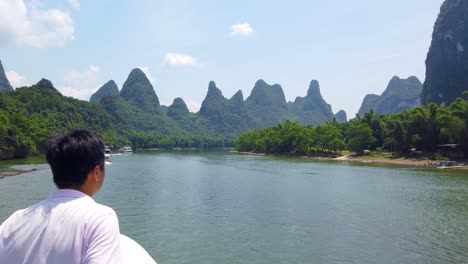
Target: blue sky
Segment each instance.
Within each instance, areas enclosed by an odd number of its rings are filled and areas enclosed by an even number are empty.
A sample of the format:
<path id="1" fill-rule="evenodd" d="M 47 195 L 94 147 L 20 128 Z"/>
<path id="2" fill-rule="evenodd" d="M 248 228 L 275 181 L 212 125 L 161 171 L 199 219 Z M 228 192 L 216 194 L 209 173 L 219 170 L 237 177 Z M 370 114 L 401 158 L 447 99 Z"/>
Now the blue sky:
<path id="1" fill-rule="evenodd" d="M 291 1 L 235 1 L 143 0 L 127 1 L 105 0 L 96 1 L 86 0 L 1 0 L 0 5 L 0 58 L 11 82 L 16 86 L 36 83 L 42 77 L 50 79 L 63 94 L 85 100 L 109 79 L 115 80 L 120 89 L 132 68 L 140 67 L 147 73 L 162 104 L 170 104 L 175 97 L 182 97 L 193 111 L 197 109 L 206 95 L 209 81 L 214 80 L 228 99 L 238 90 L 242 90 L 245 98 L 249 96 L 255 82 L 260 78 L 271 84 L 281 84 L 288 101 L 292 101 L 298 96 L 305 96 L 311 79 L 320 81 L 322 96 L 332 107 L 334 112 L 343 109 L 353 118 L 367 93 L 381 94 L 394 74 L 406 78 L 413 75 L 424 81 L 425 75 L 425 58 L 430 44 L 432 31 L 442 0 L 384 1 L 367 0 Z"/>

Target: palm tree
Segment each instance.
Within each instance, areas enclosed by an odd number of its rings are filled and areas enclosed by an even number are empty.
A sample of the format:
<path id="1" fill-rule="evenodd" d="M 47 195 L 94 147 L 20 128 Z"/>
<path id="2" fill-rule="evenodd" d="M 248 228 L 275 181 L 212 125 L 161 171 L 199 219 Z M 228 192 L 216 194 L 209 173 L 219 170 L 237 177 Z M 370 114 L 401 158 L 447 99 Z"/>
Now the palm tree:
<path id="1" fill-rule="evenodd" d="M 468 159 L 468 101 L 464 100 L 461 98 L 457 98 L 455 102 L 450 106 L 453 112 L 453 115 L 459 118 L 463 123 L 463 130 L 461 134 L 461 138 L 460 141 L 462 145 L 464 153 L 464 157 Z M 468 91 L 463 94 L 467 97 L 468 97 Z"/>

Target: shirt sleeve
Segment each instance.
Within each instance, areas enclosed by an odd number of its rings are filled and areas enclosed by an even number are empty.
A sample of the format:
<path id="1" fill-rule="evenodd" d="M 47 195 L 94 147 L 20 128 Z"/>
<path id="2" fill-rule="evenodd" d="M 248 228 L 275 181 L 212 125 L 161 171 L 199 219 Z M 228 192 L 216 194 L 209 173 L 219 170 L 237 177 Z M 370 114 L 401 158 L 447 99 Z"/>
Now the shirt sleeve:
<path id="1" fill-rule="evenodd" d="M 86 264 L 109 263 L 111 264 L 116 263 L 121 263 L 120 238 L 120 232 L 119 227 L 118 220 L 116 215 L 107 215 L 96 227 L 89 237 L 87 249 L 82 260 L 82 264 Z"/>

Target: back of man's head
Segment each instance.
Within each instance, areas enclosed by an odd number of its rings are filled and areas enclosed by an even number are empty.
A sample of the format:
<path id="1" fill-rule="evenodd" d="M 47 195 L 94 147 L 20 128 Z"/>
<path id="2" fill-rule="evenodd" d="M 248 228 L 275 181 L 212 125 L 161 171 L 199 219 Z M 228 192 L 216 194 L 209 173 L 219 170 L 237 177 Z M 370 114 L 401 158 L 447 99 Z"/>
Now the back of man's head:
<path id="1" fill-rule="evenodd" d="M 81 187 L 86 181 L 88 175 L 98 164 L 103 171 L 104 169 L 105 158 L 104 151 L 105 147 L 103 141 L 93 132 L 86 130 L 76 130 L 64 136 L 55 138 L 49 145 L 47 149 L 46 159 L 50 166 L 53 174 L 53 181 L 59 189 L 76 189 Z"/>

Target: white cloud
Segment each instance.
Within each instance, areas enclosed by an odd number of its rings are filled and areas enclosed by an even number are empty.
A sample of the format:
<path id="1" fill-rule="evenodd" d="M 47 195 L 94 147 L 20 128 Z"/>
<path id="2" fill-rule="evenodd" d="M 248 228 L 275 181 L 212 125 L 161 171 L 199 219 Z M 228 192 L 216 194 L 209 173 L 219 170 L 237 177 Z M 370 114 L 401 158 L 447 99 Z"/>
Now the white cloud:
<path id="1" fill-rule="evenodd" d="M 201 107 L 201 103 L 197 101 L 192 100 L 188 100 L 186 103 L 187 107 L 189 110 L 189 111 L 194 113 L 198 112 Z"/>
<path id="2" fill-rule="evenodd" d="M 67 12 L 57 9 L 51 9 L 43 10 L 41 2 L 33 1 L 29 2 L 29 6 L 25 4 L 24 0 L 0 0 L 0 45 L 4 45 L 11 44 L 19 46 L 29 46 L 38 48 L 42 48 L 52 46 L 62 46 L 66 43 L 74 38 L 74 27 L 73 22 L 70 16 Z"/>
<path id="3" fill-rule="evenodd" d="M 90 96 L 99 88 L 98 75 L 101 70 L 99 66 L 91 65 L 89 68 L 83 71 L 71 71 L 67 73 L 64 78 L 64 87 L 59 90 L 66 96 L 71 96 L 83 100 L 89 100 Z"/>
<path id="4" fill-rule="evenodd" d="M 231 34 L 232 36 L 241 37 L 246 37 L 251 35 L 255 32 L 254 31 L 250 24 L 246 23 L 241 23 L 243 24 L 236 24 L 231 26 Z"/>
<path id="5" fill-rule="evenodd" d="M 165 57 L 164 62 L 165 65 L 176 66 L 178 65 L 183 66 L 190 66 L 195 67 L 200 65 L 197 60 L 197 59 L 189 55 L 180 54 L 176 53 L 167 53 Z"/>
<path id="6" fill-rule="evenodd" d="M 7 78 L 12 86 L 13 87 L 15 88 L 29 85 L 29 83 L 26 77 L 21 75 L 18 73 L 14 71 L 7 71 L 6 74 Z"/>
<path id="7" fill-rule="evenodd" d="M 138 66 L 138 68 L 142 70 L 145 74 L 151 83 L 154 85 L 156 80 L 152 75 L 150 72 L 150 68 L 146 66 Z"/>
<path id="8" fill-rule="evenodd" d="M 73 7 L 74 9 L 78 9 L 80 8 L 80 4 L 79 0 L 68 0 L 69 5 Z"/>

